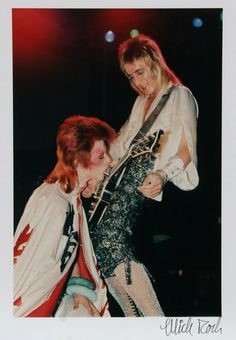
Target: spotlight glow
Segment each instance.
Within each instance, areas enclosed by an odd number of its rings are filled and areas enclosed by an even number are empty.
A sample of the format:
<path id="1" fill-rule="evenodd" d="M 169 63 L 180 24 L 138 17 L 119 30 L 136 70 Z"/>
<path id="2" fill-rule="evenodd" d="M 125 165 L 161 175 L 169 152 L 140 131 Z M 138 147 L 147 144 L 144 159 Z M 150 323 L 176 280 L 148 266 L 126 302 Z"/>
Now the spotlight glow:
<path id="1" fill-rule="evenodd" d="M 201 18 L 194 18 L 192 22 L 193 26 L 197 28 L 199 28 L 203 26 L 203 22 Z"/>
<path id="2" fill-rule="evenodd" d="M 111 31 L 107 31 L 105 34 L 105 40 L 110 43 L 111 41 L 112 43 L 115 39 L 115 34 Z"/>
<path id="3" fill-rule="evenodd" d="M 139 35 L 140 34 L 138 30 L 136 29 L 132 29 L 130 32 L 130 37 L 133 38 Z"/>

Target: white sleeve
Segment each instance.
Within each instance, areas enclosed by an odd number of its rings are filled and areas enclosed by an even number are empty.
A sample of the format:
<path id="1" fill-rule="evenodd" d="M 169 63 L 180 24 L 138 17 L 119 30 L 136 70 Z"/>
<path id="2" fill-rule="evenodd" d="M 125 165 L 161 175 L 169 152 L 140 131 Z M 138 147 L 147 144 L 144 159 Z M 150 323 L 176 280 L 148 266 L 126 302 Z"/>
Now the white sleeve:
<path id="1" fill-rule="evenodd" d="M 23 229 L 29 224 L 32 229 L 33 225 L 37 225 L 37 221 L 39 217 L 43 214 L 42 211 L 46 209 L 46 205 L 44 197 L 42 197 L 38 198 L 38 189 L 39 191 L 38 187 L 32 194 L 27 202 L 22 215 L 17 226 L 14 236 L 14 240 L 16 241 L 21 233 L 22 233 Z"/>
<path id="2" fill-rule="evenodd" d="M 184 87 L 181 87 L 176 89 L 173 94 L 173 112 L 171 120 L 171 138 L 173 143 L 176 143 L 176 148 L 175 153 L 170 156 L 174 156 L 178 151 L 180 140 L 183 130 L 185 134 L 186 138 L 187 145 L 191 156 L 191 160 L 189 164 L 181 172 L 170 180 L 178 187 L 183 190 L 191 190 L 195 188 L 198 184 L 199 180 L 197 169 L 197 154 L 196 150 L 197 136 L 197 127 L 198 107 L 197 103 L 190 90 Z"/>

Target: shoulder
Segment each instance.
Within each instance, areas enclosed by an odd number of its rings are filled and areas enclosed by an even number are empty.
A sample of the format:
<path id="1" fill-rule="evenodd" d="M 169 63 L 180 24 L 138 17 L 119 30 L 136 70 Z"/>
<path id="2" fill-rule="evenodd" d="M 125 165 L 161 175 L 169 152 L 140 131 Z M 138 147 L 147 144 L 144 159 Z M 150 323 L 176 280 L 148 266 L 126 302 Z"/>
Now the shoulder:
<path id="1" fill-rule="evenodd" d="M 172 92 L 173 92 L 173 97 L 178 98 L 182 98 L 188 100 L 195 100 L 195 99 L 191 90 L 187 87 L 183 85 L 178 85 L 176 86 L 175 86 Z"/>
<path id="2" fill-rule="evenodd" d="M 131 112 L 130 114 L 121 128 L 119 132 L 119 136 L 122 136 L 122 139 L 124 136 L 130 128 L 130 126 L 136 125 L 137 124 L 133 122 L 137 122 L 138 119 L 136 118 L 139 116 L 143 106 L 144 99 L 142 96 L 138 96 L 135 100 L 131 110 Z M 114 145 L 116 143 L 116 139 L 115 141 Z"/>
<path id="3" fill-rule="evenodd" d="M 145 100 L 145 97 L 144 97 L 140 95 L 138 95 L 135 100 L 133 106 L 132 111 L 140 107 L 141 104 L 142 106 Z"/>
<path id="4" fill-rule="evenodd" d="M 194 96 L 189 88 L 183 85 L 179 85 L 174 88 L 170 97 L 170 101 L 173 106 L 175 107 L 177 112 L 183 113 L 190 112 L 194 113 L 195 116 L 198 116 L 198 105 L 196 100 Z"/>
<path id="5" fill-rule="evenodd" d="M 59 187 L 56 183 L 50 184 L 46 183 L 44 183 L 35 189 L 31 196 L 29 200 L 30 203 L 34 205 L 36 210 L 41 214 L 45 211 L 53 211 L 58 213 L 63 212 L 64 212 L 67 207 L 69 202 L 68 201 L 66 194 L 64 196 L 59 189 Z"/>
<path id="6" fill-rule="evenodd" d="M 49 201 L 55 199 L 62 199 L 63 197 L 58 189 L 58 185 L 55 183 L 49 184 L 44 182 L 43 184 L 42 184 L 34 190 L 31 196 L 31 199 L 40 200 L 47 200 Z"/>

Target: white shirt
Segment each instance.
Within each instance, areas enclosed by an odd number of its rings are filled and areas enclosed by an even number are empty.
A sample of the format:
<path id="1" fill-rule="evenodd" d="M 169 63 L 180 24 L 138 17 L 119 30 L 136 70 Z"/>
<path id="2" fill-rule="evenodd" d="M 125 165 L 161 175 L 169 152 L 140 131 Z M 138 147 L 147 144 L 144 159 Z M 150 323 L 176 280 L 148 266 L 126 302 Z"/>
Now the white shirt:
<path id="1" fill-rule="evenodd" d="M 192 190 L 198 185 L 199 179 L 197 169 L 197 160 L 196 145 L 197 139 L 196 132 L 197 128 L 198 106 L 196 100 L 189 89 L 182 85 L 178 85 L 172 92 L 167 102 L 148 133 L 151 134 L 160 129 L 164 131 L 160 141 L 160 146 L 156 155 L 156 159 L 153 170 L 157 170 L 162 169 L 171 157 L 176 155 L 178 151 L 180 141 L 183 129 L 185 134 L 188 148 L 191 156 L 191 161 L 184 170 L 171 180 L 176 186 L 183 190 Z M 144 109 L 147 97 L 142 96 L 138 96 L 134 104 L 130 115 L 128 119 L 121 129 L 116 140 L 111 147 L 111 155 L 116 162 L 127 151 L 132 140 L 143 124 Z M 149 109 L 145 118 L 146 120 L 158 103 L 163 95 L 167 90 L 167 87 L 157 95 Z M 160 201 L 162 198 L 162 193 L 154 199 Z M 172 85 L 170 83 L 168 87 Z"/>

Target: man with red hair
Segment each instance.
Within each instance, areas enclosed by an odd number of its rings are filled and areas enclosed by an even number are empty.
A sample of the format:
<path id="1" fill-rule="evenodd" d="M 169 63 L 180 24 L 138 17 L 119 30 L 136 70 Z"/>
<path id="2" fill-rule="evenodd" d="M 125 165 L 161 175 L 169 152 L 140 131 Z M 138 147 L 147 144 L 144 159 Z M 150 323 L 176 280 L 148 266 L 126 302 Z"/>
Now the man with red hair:
<path id="1" fill-rule="evenodd" d="M 14 315 L 18 317 L 82 316 L 109 316 L 106 289 L 105 285 L 100 276 L 89 234 L 85 215 L 82 205 L 80 195 L 87 190 L 91 181 L 102 181 L 104 173 L 111 161 L 108 151 L 110 143 L 115 137 L 115 131 L 107 124 L 99 119 L 80 116 L 72 116 L 64 121 L 58 130 L 57 139 L 57 163 L 53 170 L 42 184 L 32 194 L 26 206 L 15 233 L 14 262 Z"/>

